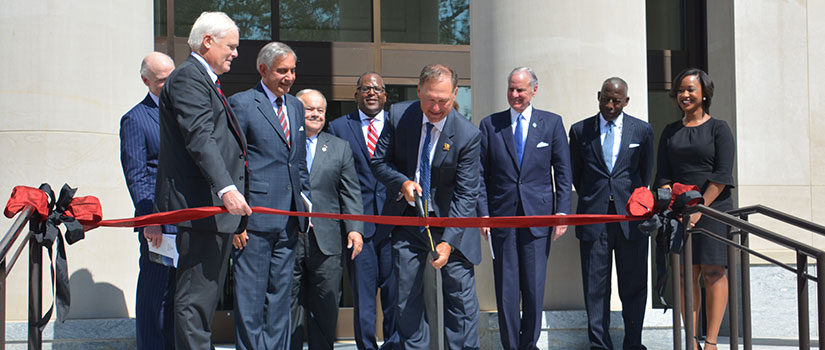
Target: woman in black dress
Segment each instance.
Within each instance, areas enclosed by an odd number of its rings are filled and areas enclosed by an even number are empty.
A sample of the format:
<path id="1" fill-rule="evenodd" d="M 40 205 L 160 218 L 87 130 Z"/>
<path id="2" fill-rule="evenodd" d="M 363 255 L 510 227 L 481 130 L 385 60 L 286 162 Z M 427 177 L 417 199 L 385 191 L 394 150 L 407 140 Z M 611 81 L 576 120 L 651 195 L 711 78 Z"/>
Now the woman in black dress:
<path id="1" fill-rule="evenodd" d="M 732 174 L 735 146 L 731 131 L 726 122 L 712 117 L 708 114 L 713 94 L 713 83 L 707 74 L 700 69 L 690 68 L 679 73 L 669 94 L 683 112 L 681 120 L 667 125 L 660 138 L 658 149 L 657 174 L 654 187 L 670 188 L 674 182 L 699 186 L 706 206 L 722 211 L 732 210 L 731 190 L 734 186 Z M 708 322 L 705 346 L 709 349 L 716 349 L 717 336 L 726 307 L 728 294 L 727 265 L 727 246 L 702 234 L 693 234 L 692 238 L 693 246 L 693 301 L 699 300 L 699 278 L 702 277 L 706 291 L 707 315 Z M 689 227 L 699 227 L 727 238 L 727 226 L 708 218 L 702 218 L 700 212 L 690 216 Z M 695 302 L 692 317 L 696 326 L 699 303 Z"/>

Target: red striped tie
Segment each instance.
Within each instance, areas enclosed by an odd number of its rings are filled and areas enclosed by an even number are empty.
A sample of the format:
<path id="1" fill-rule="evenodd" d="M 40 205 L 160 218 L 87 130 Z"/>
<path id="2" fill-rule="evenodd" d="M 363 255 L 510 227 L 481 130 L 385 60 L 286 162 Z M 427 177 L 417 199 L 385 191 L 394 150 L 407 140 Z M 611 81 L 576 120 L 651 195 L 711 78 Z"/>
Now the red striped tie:
<path id="1" fill-rule="evenodd" d="M 285 136 L 287 145 L 291 147 L 290 136 L 290 131 L 286 114 L 284 110 L 283 101 L 283 97 L 278 97 L 276 100 L 276 105 L 278 106 L 277 113 L 281 125 Z"/>
<path id="2" fill-rule="evenodd" d="M 376 129 L 374 125 L 375 118 L 371 118 L 368 128 L 367 145 L 370 157 L 372 157 L 374 153 L 378 137 Z"/>

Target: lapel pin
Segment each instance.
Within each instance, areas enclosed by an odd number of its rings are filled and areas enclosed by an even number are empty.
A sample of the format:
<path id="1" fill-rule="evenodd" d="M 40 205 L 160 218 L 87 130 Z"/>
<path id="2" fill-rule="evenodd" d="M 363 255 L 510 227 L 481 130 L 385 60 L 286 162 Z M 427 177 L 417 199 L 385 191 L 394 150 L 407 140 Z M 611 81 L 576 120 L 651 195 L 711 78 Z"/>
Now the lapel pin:
<path id="1" fill-rule="evenodd" d="M 327 150 L 327 146 L 325 143 L 321 148 L 322 152 L 326 152 Z"/>
<path id="2" fill-rule="evenodd" d="M 537 126 L 537 125 L 534 121 L 534 123 L 532 123 L 532 125 L 535 129 Z"/>
<path id="3" fill-rule="evenodd" d="M 450 149 L 450 144 L 446 143 L 444 143 L 443 148 L 442 146 L 443 151 L 449 151 Z"/>

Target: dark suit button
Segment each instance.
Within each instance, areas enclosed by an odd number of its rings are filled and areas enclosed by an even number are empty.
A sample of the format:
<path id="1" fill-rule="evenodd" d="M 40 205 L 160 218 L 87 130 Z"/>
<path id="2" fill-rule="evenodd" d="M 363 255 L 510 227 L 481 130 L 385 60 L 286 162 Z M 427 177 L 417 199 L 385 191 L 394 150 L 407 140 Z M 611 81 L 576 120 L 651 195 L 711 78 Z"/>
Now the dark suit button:
<path id="1" fill-rule="evenodd" d="M 244 176 L 240 176 L 239 179 L 240 180 L 244 180 Z"/>
<path id="2" fill-rule="evenodd" d="M 240 154 L 239 157 L 239 159 L 244 159 L 244 154 Z"/>

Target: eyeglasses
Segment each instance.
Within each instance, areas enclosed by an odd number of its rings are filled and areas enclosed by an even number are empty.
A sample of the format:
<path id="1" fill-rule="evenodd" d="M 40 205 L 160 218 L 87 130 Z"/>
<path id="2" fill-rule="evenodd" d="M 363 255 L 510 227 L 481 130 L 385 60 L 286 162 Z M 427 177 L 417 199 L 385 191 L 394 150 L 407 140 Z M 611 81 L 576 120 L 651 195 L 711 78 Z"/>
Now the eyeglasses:
<path id="1" fill-rule="evenodd" d="M 383 87 L 365 86 L 361 86 L 357 88 L 357 92 L 358 91 L 362 93 L 369 93 L 372 89 L 375 93 L 379 94 L 385 92 L 385 90 Z"/>

